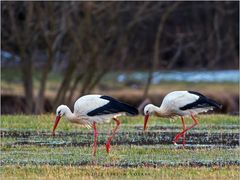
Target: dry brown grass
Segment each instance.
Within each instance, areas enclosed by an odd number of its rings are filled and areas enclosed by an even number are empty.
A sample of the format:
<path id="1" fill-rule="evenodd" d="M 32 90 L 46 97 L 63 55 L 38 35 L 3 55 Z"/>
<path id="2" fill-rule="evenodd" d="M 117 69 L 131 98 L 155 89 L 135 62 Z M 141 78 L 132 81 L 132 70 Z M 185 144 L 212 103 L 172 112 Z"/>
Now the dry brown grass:
<path id="1" fill-rule="evenodd" d="M 223 109 L 221 112 L 225 113 L 230 112 L 230 113 L 234 112 L 238 112 L 239 108 L 239 88 L 238 84 L 234 83 L 165 83 L 158 85 L 152 85 L 149 92 L 149 98 L 151 102 L 157 105 L 160 105 L 163 98 L 166 94 L 172 91 L 181 90 L 190 90 L 199 92 L 214 99 L 223 105 Z M 142 96 L 143 94 L 143 88 L 135 89 L 128 87 L 122 87 L 118 89 L 103 90 L 96 88 L 92 93 L 102 94 L 112 96 L 122 101 L 126 102 L 135 106 L 139 106 L 144 100 Z M 1 85 L 1 95 L 12 95 L 23 96 L 23 87 L 19 84 L 8 84 L 4 82 Z M 55 97 L 57 90 L 58 85 L 56 83 L 48 85 L 46 92 L 46 97 L 51 101 Z M 79 89 L 77 89 L 73 97 L 73 101 L 79 97 Z M 34 94 L 37 95 L 37 85 L 34 90 Z"/>
<path id="2" fill-rule="evenodd" d="M 149 168 L 119 168 L 115 167 L 109 168 L 110 167 L 88 166 L 81 167 L 77 166 L 51 166 L 47 165 L 39 166 L 25 166 L 13 165 L 1 167 L 1 177 L 4 179 L 52 179 L 50 180 L 59 179 L 121 179 L 137 179 L 141 178 L 148 179 L 154 179 L 158 178 L 165 179 L 230 179 L 239 179 L 239 170 L 240 170 L 238 166 L 220 167 L 214 167 L 210 168 L 204 167 L 171 167 Z"/>

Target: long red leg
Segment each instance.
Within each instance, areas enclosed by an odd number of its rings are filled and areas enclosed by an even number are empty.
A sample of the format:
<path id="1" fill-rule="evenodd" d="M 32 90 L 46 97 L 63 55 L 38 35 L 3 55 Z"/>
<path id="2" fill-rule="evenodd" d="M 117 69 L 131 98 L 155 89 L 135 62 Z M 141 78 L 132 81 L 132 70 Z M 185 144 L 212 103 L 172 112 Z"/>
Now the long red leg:
<path id="1" fill-rule="evenodd" d="M 93 123 L 94 134 L 94 138 L 93 151 L 93 156 L 97 155 L 96 154 L 97 142 L 98 133 L 96 129 L 96 122 Z"/>
<path id="2" fill-rule="evenodd" d="M 112 139 L 114 136 L 116 132 L 116 131 L 118 128 L 120 124 L 120 122 L 117 118 L 113 118 L 113 119 L 116 123 L 116 127 L 113 129 L 112 133 L 108 139 L 107 143 L 106 144 L 106 150 L 108 154 L 110 150 L 110 144 L 112 140 Z"/>
<path id="3" fill-rule="evenodd" d="M 181 116 L 181 117 L 183 128 L 184 131 L 186 128 L 186 127 L 183 116 Z M 186 143 L 186 133 L 184 133 L 183 136 L 183 141 L 182 142 L 184 147 Z"/>
<path id="4" fill-rule="evenodd" d="M 189 130 L 198 124 L 197 118 L 196 120 L 192 114 L 191 116 L 194 122 L 194 124 L 188 128 L 184 130 L 180 133 L 175 136 L 173 143 L 176 144 L 177 140 L 187 131 Z"/>

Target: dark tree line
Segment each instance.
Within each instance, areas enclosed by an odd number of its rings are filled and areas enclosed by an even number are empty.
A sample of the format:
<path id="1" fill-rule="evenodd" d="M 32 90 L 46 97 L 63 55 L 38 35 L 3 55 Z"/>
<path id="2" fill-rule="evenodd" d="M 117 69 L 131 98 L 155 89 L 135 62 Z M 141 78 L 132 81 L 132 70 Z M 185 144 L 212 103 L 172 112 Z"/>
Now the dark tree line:
<path id="1" fill-rule="evenodd" d="M 64 57 L 66 66 L 61 73 L 63 77 L 54 101 L 54 106 L 66 102 L 70 102 L 77 87 L 80 82 L 82 87 L 79 91 L 79 96 L 91 92 L 106 73 L 115 70 L 149 70 L 149 76 L 144 93 L 147 96 L 152 77 L 152 73 L 157 70 L 210 68 L 209 69 L 238 68 L 239 48 L 239 2 L 147 2 L 72 2 L 1 2 L 2 17 L 1 21 L 2 49 L 19 55 L 21 59 L 21 70 L 26 102 L 27 113 L 42 113 L 46 86 L 49 74 L 59 61 L 60 57 Z M 35 66 L 35 54 L 40 51 L 47 56 L 41 69 L 40 87 L 34 96 L 33 90 L 33 81 L 32 77 L 34 70 L 40 68 Z"/>

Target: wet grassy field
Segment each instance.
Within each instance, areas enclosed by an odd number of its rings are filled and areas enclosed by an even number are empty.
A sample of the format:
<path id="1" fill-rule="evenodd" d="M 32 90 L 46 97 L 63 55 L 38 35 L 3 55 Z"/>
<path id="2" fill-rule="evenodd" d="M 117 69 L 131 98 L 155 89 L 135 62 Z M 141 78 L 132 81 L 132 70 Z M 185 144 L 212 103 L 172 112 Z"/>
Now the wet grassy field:
<path id="1" fill-rule="evenodd" d="M 99 132 L 98 145 L 96 157 L 92 157 L 93 130 L 80 127 L 63 120 L 60 122 L 54 138 L 51 134 L 51 131 L 54 120 L 54 115 L 29 116 L 19 115 L 17 116 L 1 116 L 1 163 L 0 172 L 3 179 L 9 178 L 30 179 L 42 178 L 52 179 L 81 178 L 85 179 L 98 177 L 103 178 L 150 178 L 162 177 L 163 178 L 189 178 L 211 178 L 215 179 L 223 178 L 238 179 L 240 167 L 239 153 L 240 155 L 239 140 L 239 119 L 237 116 L 217 115 L 204 115 L 198 116 L 199 121 L 199 125 L 187 133 L 186 147 L 182 148 L 180 138 L 178 147 L 172 144 L 172 139 L 182 129 L 181 120 L 173 120 L 157 118 L 150 118 L 148 126 L 148 132 L 142 133 L 143 117 L 121 117 L 122 124 L 112 142 L 111 150 L 109 156 L 105 150 L 105 143 L 115 123 L 96 125 Z M 186 119 L 188 126 L 192 123 L 191 119 Z"/>

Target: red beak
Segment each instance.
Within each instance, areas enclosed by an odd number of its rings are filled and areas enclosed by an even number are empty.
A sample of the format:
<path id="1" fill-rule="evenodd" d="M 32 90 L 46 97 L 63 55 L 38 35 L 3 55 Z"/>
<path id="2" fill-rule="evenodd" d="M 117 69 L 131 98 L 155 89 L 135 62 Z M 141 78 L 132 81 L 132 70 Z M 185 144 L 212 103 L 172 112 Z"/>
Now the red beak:
<path id="1" fill-rule="evenodd" d="M 55 130 L 61 118 L 61 116 L 56 116 L 56 118 L 53 128 L 52 135 L 55 135 Z"/>
<path id="2" fill-rule="evenodd" d="M 144 123 L 144 132 L 146 129 L 147 123 L 149 118 L 149 114 L 147 114 L 146 116 L 145 114 Z"/>

